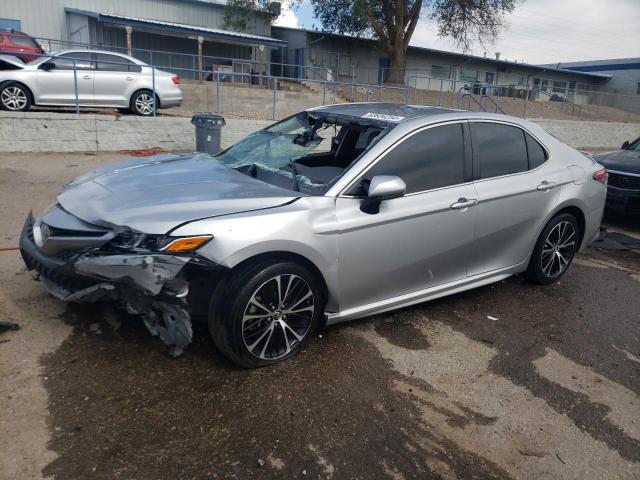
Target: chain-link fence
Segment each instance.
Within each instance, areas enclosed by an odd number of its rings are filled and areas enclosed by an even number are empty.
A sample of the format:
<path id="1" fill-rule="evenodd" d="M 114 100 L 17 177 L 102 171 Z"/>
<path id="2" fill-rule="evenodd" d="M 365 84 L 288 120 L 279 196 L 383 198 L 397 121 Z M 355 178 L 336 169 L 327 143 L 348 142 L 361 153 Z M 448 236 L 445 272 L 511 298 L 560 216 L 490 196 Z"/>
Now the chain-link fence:
<path id="1" fill-rule="evenodd" d="M 233 116 L 260 119 L 279 119 L 311 107 L 334 103 L 357 102 L 385 102 L 437 106 L 482 111 L 498 112 L 521 117 L 589 121 L 629 122 L 640 123 L 640 96 L 623 95 L 577 87 L 556 92 L 536 85 L 496 85 L 464 80 L 452 80 L 417 74 L 407 76 L 405 85 L 354 82 L 339 80 L 328 71 L 311 67 L 295 70 L 296 75 L 289 76 L 281 74 L 291 72 L 291 65 L 262 63 L 239 59 L 225 59 L 231 62 L 229 69 L 213 68 L 193 68 L 189 66 L 176 66 L 175 58 L 171 65 L 158 64 L 165 52 L 145 51 L 149 58 L 143 72 L 126 72 L 129 77 L 146 74 L 150 80 L 147 88 L 155 93 L 154 98 L 164 107 L 162 93 L 157 91 L 156 78 L 160 72 L 169 71 L 180 76 L 183 97 L 181 106 L 161 111 L 162 114 L 189 116 L 193 111 L 210 111 Z M 92 101 L 85 101 L 81 91 L 96 68 L 96 59 L 86 61 L 82 68 L 78 66 L 79 60 L 67 53 L 70 66 L 67 76 L 58 78 L 58 88 L 68 89 L 65 105 L 78 111 L 85 106 L 107 106 L 111 103 L 102 100 L 104 93 L 101 89 L 114 86 L 104 82 L 94 82 Z M 122 73 L 125 63 L 102 61 L 101 64 L 113 64 L 113 70 Z M 183 55 L 191 59 L 180 63 L 194 63 L 193 56 Z M 31 56 L 50 58 L 48 54 Z M 110 104 L 119 107 L 129 107 L 125 105 Z M 36 105 L 38 96 L 33 91 Z M 123 49 L 112 48 L 121 53 Z"/>

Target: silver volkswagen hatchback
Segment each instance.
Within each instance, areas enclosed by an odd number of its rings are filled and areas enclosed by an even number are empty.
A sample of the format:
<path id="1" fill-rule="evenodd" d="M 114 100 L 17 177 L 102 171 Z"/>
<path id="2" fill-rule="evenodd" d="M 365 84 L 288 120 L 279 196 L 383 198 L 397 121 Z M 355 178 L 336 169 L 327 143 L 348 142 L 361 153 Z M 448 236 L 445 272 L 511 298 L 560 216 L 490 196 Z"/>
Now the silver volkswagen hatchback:
<path id="1" fill-rule="evenodd" d="M 597 235 L 606 196 L 607 171 L 586 156 L 563 144 L 531 122 L 508 116 L 425 107 L 367 103 L 324 106 L 304 111 L 253 134 L 214 157 L 199 154 L 159 156 L 132 160 L 95 170 L 65 185 L 53 206 L 37 219 L 28 216 L 21 237 L 21 249 L 27 268 L 36 270 L 44 286 L 60 300 L 79 302 L 116 301 L 130 313 L 140 315 L 151 332 L 161 337 L 178 355 L 192 339 L 192 321 L 206 320 L 215 344 L 230 360 L 244 367 L 258 367 L 281 361 L 297 353 L 323 326 L 404 307 L 490 283 L 522 272 L 539 285 L 557 281 L 568 269 L 575 254 Z"/>

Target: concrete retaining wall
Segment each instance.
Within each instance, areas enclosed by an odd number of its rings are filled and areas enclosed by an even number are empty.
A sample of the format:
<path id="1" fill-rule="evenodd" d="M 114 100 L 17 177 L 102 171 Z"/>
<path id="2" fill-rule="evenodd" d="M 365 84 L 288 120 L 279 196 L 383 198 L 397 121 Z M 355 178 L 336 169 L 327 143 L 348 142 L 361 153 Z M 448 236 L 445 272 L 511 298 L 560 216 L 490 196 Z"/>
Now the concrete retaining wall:
<path id="1" fill-rule="evenodd" d="M 195 128 L 190 122 L 190 118 L 161 116 L 155 118 L 93 114 L 82 114 L 38 112 L 16 113 L 0 112 L 0 152 L 68 152 L 133 150 L 157 147 L 167 150 L 195 150 Z M 231 145 L 247 135 L 272 123 L 268 121 L 228 119 L 222 135 L 223 146 Z"/>
<path id="2" fill-rule="evenodd" d="M 18 113 L 0 112 L 0 152 L 43 152 L 110 151 L 142 149 L 157 147 L 168 150 L 193 150 L 195 146 L 195 132 L 189 118 L 161 116 L 154 118 L 92 114 L 82 114 L 38 112 Z M 640 124 L 595 122 L 584 122 L 534 119 L 534 121 L 561 140 L 574 147 L 585 149 L 617 149 L 623 142 L 640 136 Z M 222 135 L 223 147 L 232 144 L 252 132 L 269 125 L 270 121 L 237 119 L 228 119 Z"/>
<path id="3" fill-rule="evenodd" d="M 634 123 L 592 122 L 585 122 L 562 120 L 529 119 L 538 124 L 547 131 L 565 143 L 575 148 L 582 149 L 618 149 L 626 139 L 630 141 L 640 136 L 640 124 Z"/>

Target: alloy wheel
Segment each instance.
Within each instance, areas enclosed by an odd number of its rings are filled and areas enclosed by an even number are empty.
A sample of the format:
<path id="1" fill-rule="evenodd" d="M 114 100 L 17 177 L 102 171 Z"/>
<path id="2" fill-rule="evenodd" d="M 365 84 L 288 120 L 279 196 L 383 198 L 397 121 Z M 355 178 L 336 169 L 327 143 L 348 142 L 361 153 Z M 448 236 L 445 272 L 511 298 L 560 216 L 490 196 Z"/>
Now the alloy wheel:
<path id="1" fill-rule="evenodd" d="M 309 331 L 315 312 L 315 301 L 312 289 L 304 279 L 294 274 L 282 274 L 274 277 L 265 282 L 253 293 L 244 311 L 242 322 L 242 335 L 245 347 L 253 355 L 263 360 L 277 360 L 286 356 L 303 341 Z"/>
<path id="2" fill-rule="evenodd" d="M 549 278 L 553 278 L 557 277 L 565 271 L 572 259 L 575 252 L 576 244 L 576 231 L 572 223 L 568 221 L 561 221 L 551 229 L 544 243 L 541 254 L 541 263 L 543 274 Z"/>
<path id="3" fill-rule="evenodd" d="M 138 112 L 144 115 L 152 115 L 154 107 L 154 103 L 152 95 L 145 93 L 141 93 L 143 94 L 138 95 L 135 101 L 135 106 Z"/>
<path id="4" fill-rule="evenodd" d="M 0 99 L 2 103 L 8 110 L 15 111 L 20 111 L 26 106 L 27 102 L 27 97 L 25 92 L 20 88 L 16 86 L 12 86 L 5 88 L 2 92 Z"/>

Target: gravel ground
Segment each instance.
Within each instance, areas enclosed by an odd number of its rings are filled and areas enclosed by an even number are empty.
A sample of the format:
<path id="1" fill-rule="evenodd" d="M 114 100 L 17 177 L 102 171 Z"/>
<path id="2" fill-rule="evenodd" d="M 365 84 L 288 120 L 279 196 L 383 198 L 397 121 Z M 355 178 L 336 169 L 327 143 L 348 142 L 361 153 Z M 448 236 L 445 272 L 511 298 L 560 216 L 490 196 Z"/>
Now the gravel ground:
<path id="1" fill-rule="evenodd" d="M 150 337 L 140 321 L 104 306 L 68 306 L 52 298 L 25 272 L 17 251 L 0 252 L 0 318 L 20 322 L 23 330 L 0 334 L 0 479 L 66 479 L 355 478 L 537 479 L 640 478 L 640 256 L 636 252 L 589 250 L 579 257 L 563 281 L 546 287 L 531 287 L 519 277 L 444 299 L 328 329 L 297 357 L 273 368 L 249 371 L 234 368 L 216 352 L 205 330 L 197 330 L 194 343 L 180 359 L 169 359 L 160 340 Z M 91 168 L 120 159 L 122 155 L 0 155 L 0 245 L 16 244 L 23 219 L 31 207 L 37 213 L 51 203 L 60 184 Z M 631 234 L 639 235 L 638 223 L 628 222 L 621 227 Z M 620 219 L 614 219 L 611 228 L 619 229 Z"/>

